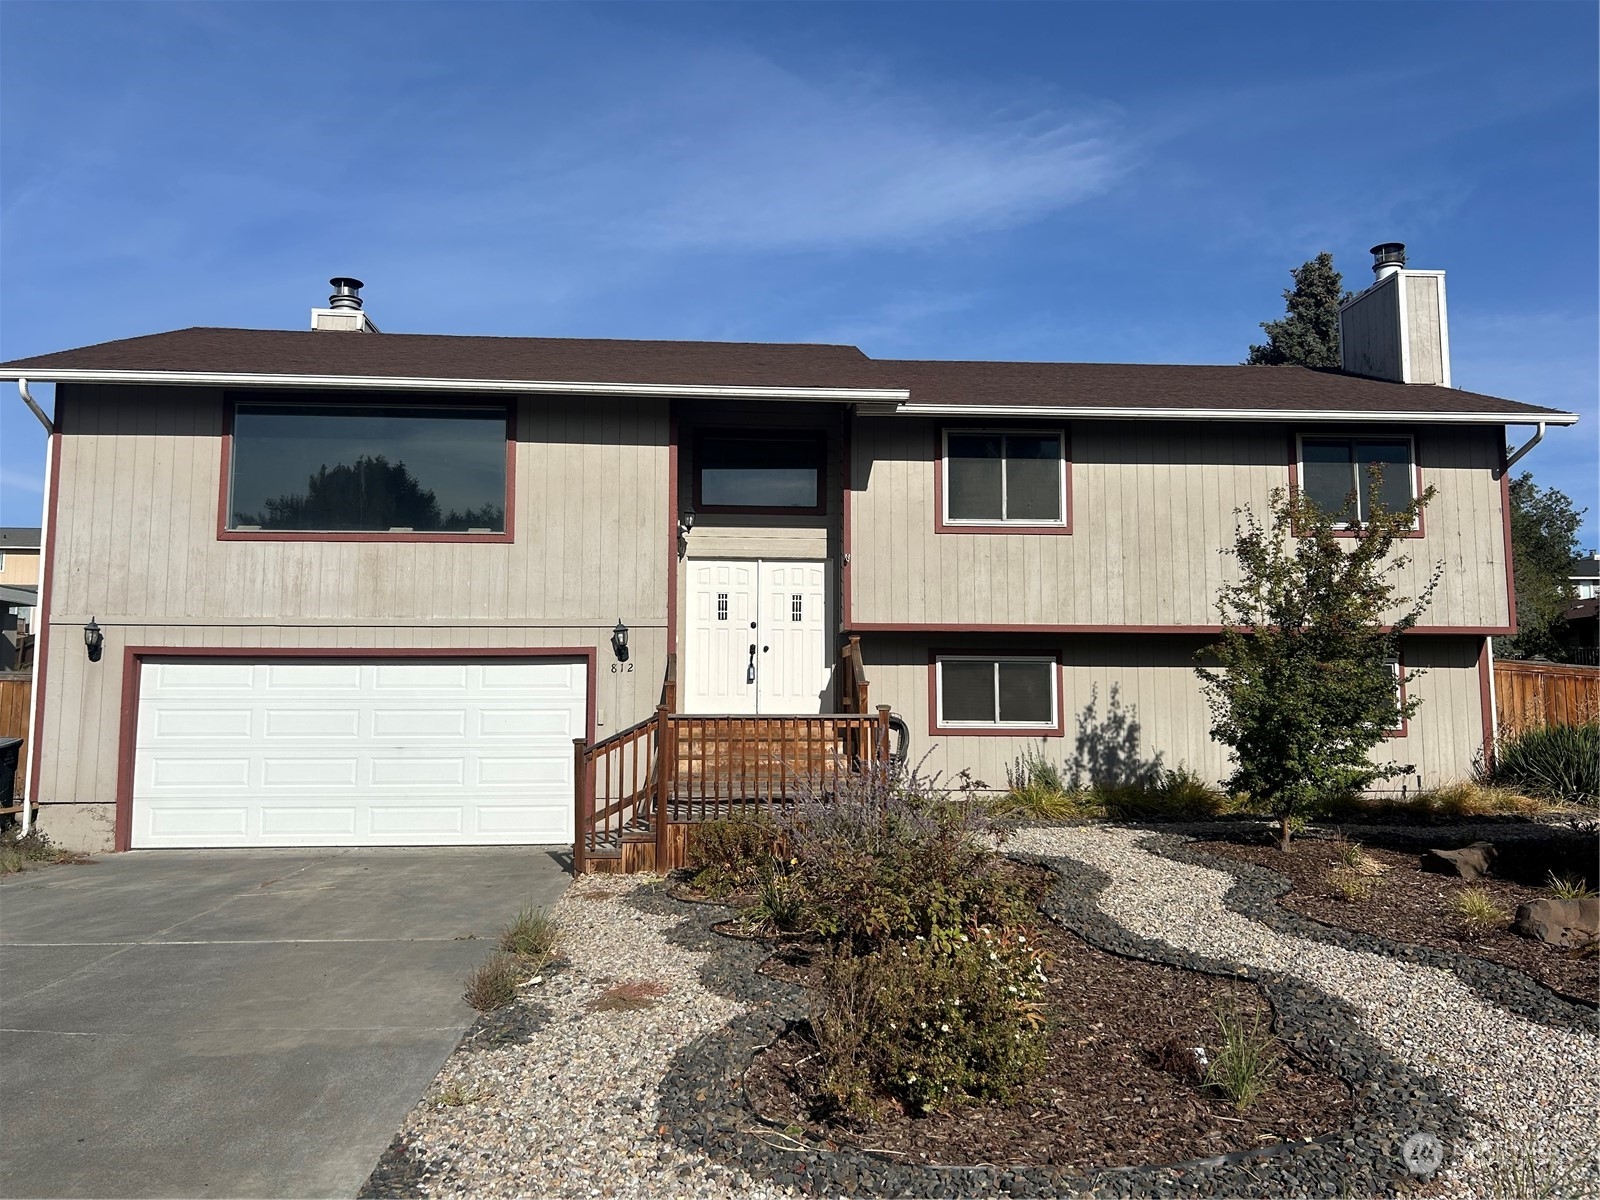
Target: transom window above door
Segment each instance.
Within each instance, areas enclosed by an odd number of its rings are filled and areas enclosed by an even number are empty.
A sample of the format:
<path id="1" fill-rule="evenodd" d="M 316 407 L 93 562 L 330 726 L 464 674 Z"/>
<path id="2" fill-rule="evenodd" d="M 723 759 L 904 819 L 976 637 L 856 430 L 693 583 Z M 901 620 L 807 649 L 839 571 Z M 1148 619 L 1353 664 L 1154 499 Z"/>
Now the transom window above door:
<path id="1" fill-rule="evenodd" d="M 1063 430 L 1017 431 L 968 429 L 947 429 L 942 432 L 940 475 L 942 498 L 939 528 L 951 530 L 992 528 L 1060 532 L 1069 531 L 1066 440 Z"/>
<path id="2" fill-rule="evenodd" d="M 823 491 L 827 458 L 826 434 L 820 431 L 701 432 L 694 440 L 693 500 L 696 511 L 786 514 L 821 514 L 825 507 Z"/>
<path id="3" fill-rule="evenodd" d="M 396 538 L 506 538 L 510 488 L 509 415 L 506 407 L 373 403 L 262 403 L 240 401 L 231 408 L 224 533 L 233 536 L 392 536 Z"/>

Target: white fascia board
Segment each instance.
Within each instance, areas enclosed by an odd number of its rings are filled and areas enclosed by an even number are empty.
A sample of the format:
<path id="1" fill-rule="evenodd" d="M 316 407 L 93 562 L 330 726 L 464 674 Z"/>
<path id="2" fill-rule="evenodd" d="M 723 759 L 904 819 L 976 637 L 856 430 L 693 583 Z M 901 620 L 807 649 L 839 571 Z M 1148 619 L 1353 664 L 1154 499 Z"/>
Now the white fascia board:
<path id="1" fill-rule="evenodd" d="M 1331 410 L 1154 408 L 1140 407 L 937 405 L 903 403 L 896 408 L 897 414 L 918 416 L 1060 418 L 1155 420 L 1206 420 L 1294 422 L 1301 421 L 1324 421 L 1346 423 L 1532 424 L 1569 425 L 1578 423 L 1578 413 L 1534 413 L 1374 411 Z"/>
<path id="2" fill-rule="evenodd" d="M 650 384 L 579 381 L 543 381 L 236 373 L 33 368 L 0 370 L 0 380 L 28 379 L 53 383 L 158 384 L 184 386 L 437 391 L 483 393 L 578 394 L 629 396 L 741 398 L 852 402 L 903 401 L 909 397 L 909 389 L 879 389 Z"/>

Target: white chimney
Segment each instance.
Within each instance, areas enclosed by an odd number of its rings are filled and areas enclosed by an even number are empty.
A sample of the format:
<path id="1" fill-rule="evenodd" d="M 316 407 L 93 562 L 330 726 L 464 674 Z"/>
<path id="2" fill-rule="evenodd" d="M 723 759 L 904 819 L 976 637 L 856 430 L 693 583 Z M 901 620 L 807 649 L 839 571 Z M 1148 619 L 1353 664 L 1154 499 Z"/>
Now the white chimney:
<path id="1" fill-rule="evenodd" d="M 335 331 L 379 333 L 379 329 L 365 313 L 359 292 L 363 284 L 361 280 L 350 277 L 334 277 L 329 281 L 334 290 L 326 308 L 312 308 L 311 313 L 311 327 L 313 331 Z"/>
<path id="2" fill-rule="evenodd" d="M 1449 347 L 1444 272 L 1407 269 L 1404 243 L 1390 242 L 1373 246 L 1375 283 L 1340 307 L 1341 368 L 1346 373 L 1396 382 L 1451 386 Z"/>

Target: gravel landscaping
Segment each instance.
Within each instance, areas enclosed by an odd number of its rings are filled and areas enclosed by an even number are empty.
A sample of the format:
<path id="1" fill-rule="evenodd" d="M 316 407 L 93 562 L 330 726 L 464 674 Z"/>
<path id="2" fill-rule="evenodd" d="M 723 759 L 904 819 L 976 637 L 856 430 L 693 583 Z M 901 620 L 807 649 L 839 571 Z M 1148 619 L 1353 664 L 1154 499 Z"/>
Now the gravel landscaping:
<path id="1" fill-rule="evenodd" d="M 1450 960 L 1410 962 L 1370 935 L 1322 927 L 1315 938 L 1275 927 L 1278 917 L 1315 925 L 1275 904 L 1285 881 L 1247 863 L 1207 862 L 1181 837 L 1100 825 L 1028 828 L 1015 835 L 1010 850 L 1052 868 L 1059 880 L 1044 910 L 1100 951 L 1249 980 L 1266 996 L 1284 1046 L 1351 1089 L 1353 1108 L 1340 1128 L 1307 1144 L 1279 1145 L 1187 1163 L 1085 1173 L 1060 1163 L 1008 1163 L 938 1167 L 830 1142 L 813 1131 L 758 1116 L 744 1097 L 745 1075 L 758 1051 L 791 1035 L 807 1008 L 800 988 L 757 969 L 772 952 L 766 943 L 722 937 L 713 929 L 728 909 L 676 901 L 651 877 L 587 877 L 574 884 L 555 908 L 563 958 L 513 1006 L 480 1020 L 408 1119 L 362 1195 L 501 1196 L 1060 1195 L 1360 1195 L 1411 1191 L 1423 1183 L 1400 1162 L 1400 1143 L 1413 1133 L 1430 1133 L 1445 1145 L 1445 1165 L 1426 1190 L 1479 1195 L 1506 1191 L 1492 1164 L 1530 1158 L 1569 1175 L 1560 1195 L 1600 1191 L 1594 1156 L 1600 1099 L 1593 1011 L 1561 1000 L 1503 967 L 1479 963 L 1532 989 L 1538 1017 L 1494 1002 L 1447 967 Z"/>

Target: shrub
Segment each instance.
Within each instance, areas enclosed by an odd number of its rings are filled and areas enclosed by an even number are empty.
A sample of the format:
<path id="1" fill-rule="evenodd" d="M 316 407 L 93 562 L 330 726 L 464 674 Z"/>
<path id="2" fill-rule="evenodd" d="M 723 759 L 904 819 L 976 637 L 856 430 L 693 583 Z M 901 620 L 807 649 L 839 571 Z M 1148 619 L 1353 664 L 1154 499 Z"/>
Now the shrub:
<path id="1" fill-rule="evenodd" d="M 558 929 L 555 922 L 542 910 L 530 908 L 521 911 L 516 918 L 501 931 L 499 945 L 502 950 L 534 964 L 542 965 L 548 961 L 558 939 Z"/>
<path id="2" fill-rule="evenodd" d="M 490 1012 L 509 1004 L 515 999 L 517 986 L 521 982 L 522 970 L 515 956 L 498 951 L 469 974 L 462 999 L 479 1012 Z"/>
<path id="3" fill-rule="evenodd" d="M 758 867 L 756 878 L 757 903 L 748 915 L 778 933 L 787 934 L 800 932 L 808 925 L 809 907 L 806 892 L 802 880 L 789 872 L 785 863 L 770 861 Z"/>
<path id="4" fill-rule="evenodd" d="M 1224 1093 L 1241 1113 L 1246 1110 L 1272 1086 L 1279 1069 L 1279 1059 L 1270 1029 L 1258 1011 L 1247 1016 L 1226 1010 L 1218 1010 L 1216 1017 L 1222 1037 L 1221 1045 L 1207 1067 L 1205 1082 Z"/>
<path id="5" fill-rule="evenodd" d="M 714 897 L 721 897 L 733 892 L 747 889 L 755 883 L 758 869 L 773 859 L 776 833 L 772 824 L 761 817 L 734 817 L 700 823 L 694 826 L 687 850 L 686 864 L 693 873 L 691 885 Z"/>
<path id="6" fill-rule="evenodd" d="M 36 827 L 23 836 L 15 827 L 0 834 L 0 876 L 24 871 L 30 863 L 88 862 L 87 857 L 54 845 L 47 835 Z"/>
<path id="7" fill-rule="evenodd" d="M 1006 768 L 1008 791 L 990 801 L 990 811 L 996 815 L 1041 820 L 1059 820 L 1089 815 L 1094 811 L 1091 794 L 1068 785 L 1059 766 L 1030 747 Z"/>
<path id="8" fill-rule="evenodd" d="M 972 923 L 1006 927 L 1025 922 L 1032 914 L 1024 888 L 989 847 L 1000 829 L 987 810 L 967 792 L 952 796 L 940 788 L 936 777 L 922 777 L 916 768 L 876 767 L 841 778 L 832 794 L 806 792 L 778 815 L 780 833 L 795 857 L 795 874 L 804 890 L 815 930 L 827 941 L 844 941 L 861 954 L 886 941 L 923 938 L 939 946 L 953 945 Z"/>
<path id="9" fill-rule="evenodd" d="M 1208 819 L 1229 811 L 1234 805 L 1225 793 L 1206 782 L 1192 769 L 1180 764 L 1176 769 L 1162 772 L 1153 785 L 1127 785 L 1098 788 L 1096 794 L 1106 814 L 1113 819 L 1135 821 Z"/>
<path id="10" fill-rule="evenodd" d="M 1314 811 L 1320 819 L 1332 821 L 1382 821 L 1449 820 L 1488 815 L 1533 815 L 1545 810 L 1546 804 L 1510 789 L 1472 781 L 1457 781 L 1423 791 L 1404 794 L 1388 793 L 1344 793 L 1325 796 L 1318 801 Z"/>
<path id="11" fill-rule="evenodd" d="M 1548 873 L 1548 887 L 1552 895 L 1557 899 L 1572 900 L 1591 898 L 1596 894 L 1581 876 L 1558 876 L 1553 871 Z"/>
<path id="12" fill-rule="evenodd" d="M 1363 902 L 1371 898 L 1375 887 L 1374 880 L 1352 868 L 1346 866 L 1333 869 L 1326 878 L 1331 892 L 1335 897 L 1349 903 Z"/>
<path id="13" fill-rule="evenodd" d="M 1473 936 L 1482 936 L 1501 928 L 1510 920 L 1510 914 L 1500 907 L 1487 892 L 1478 888 L 1467 888 L 1457 893 L 1452 902 L 1453 909 L 1459 924 L 1466 933 Z"/>
<path id="14" fill-rule="evenodd" d="M 1595 807 L 1600 806 L 1600 720 L 1577 725 L 1555 724 L 1529 729 L 1502 740 L 1492 770 L 1485 773 L 1488 781 L 1552 801 Z"/>
<path id="15" fill-rule="evenodd" d="M 889 944 L 862 956 L 841 945 L 828 965 L 812 1025 L 823 1065 L 823 1096 L 839 1109 L 857 1116 L 871 1116 L 885 1094 L 915 1113 L 929 1113 L 973 1099 L 1007 1100 L 1044 1069 L 1048 1031 L 1039 1006 L 1046 978 L 1043 957 L 1022 932 L 977 925 L 952 944 L 938 948 L 924 939 Z"/>

